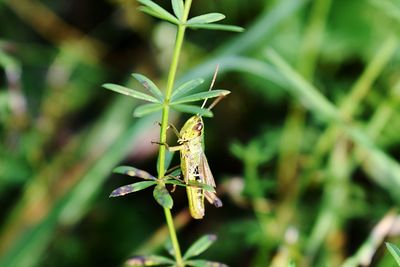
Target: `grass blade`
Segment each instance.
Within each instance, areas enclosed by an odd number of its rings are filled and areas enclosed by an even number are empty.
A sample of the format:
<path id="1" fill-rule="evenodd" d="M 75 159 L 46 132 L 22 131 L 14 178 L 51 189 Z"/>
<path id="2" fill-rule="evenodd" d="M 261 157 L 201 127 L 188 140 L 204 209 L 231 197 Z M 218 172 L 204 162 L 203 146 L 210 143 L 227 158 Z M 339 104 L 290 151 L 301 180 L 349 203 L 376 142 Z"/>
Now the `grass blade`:
<path id="1" fill-rule="evenodd" d="M 379 221 L 370 232 L 369 236 L 362 244 L 357 250 L 355 254 L 347 258 L 340 267 L 351 267 L 366 266 L 370 266 L 374 259 L 377 252 L 385 239 L 391 231 L 396 223 L 397 217 L 398 216 L 397 212 L 393 209 L 386 213 L 384 217 Z"/>
<path id="2" fill-rule="evenodd" d="M 123 132 L 119 138 L 116 138 L 114 143 L 110 145 L 103 155 L 79 181 L 79 183 L 69 192 L 54 204 L 51 212 L 37 224 L 26 231 L 22 237 L 18 239 L 11 249 L 7 253 L 3 255 L 0 261 L 0 266 L 19 266 L 28 267 L 37 265 L 39 258 L 44 252 L 58 224 L 71 225 L 77 222 L 86 212 L 90 204 L 101 190 L 99 189 L 105 180 L 109 175 L 110 170 L 124 158 L 126 154 L 131 151 L 133 141 L 138 135 L 143 134 L 143 130 L 152 125 L 154 118 L 149 117 L 140 120 Z"/>
<path id="3" fill-rule="evenodd" d="M 364 132 L 364 131 L 348 123 L 340 115 L 339 109 L 330 102 L 313 86 L 303 78 L 281 58 L 274 51 L 270 50 L 267 55 L 276 67 L 280 70 L 282 74 L 289 82 L 287 89 L 298 97 L 304 103 L 307 108 L 311 109 L 316 116 L 321 116 L 328 122 L 336 121 L 341 128 L 346 131 L 354 142 L 361 147 L 364 155 L 363 159 L 364 163 L 363 166 L 366 171 L 373 180 L 388 191 L 395 200 L 400 201 L 400 197 L 397 189 L 400 185 L 400 167 L 399 163 L 377 147 Z"/>
<path id="4" fill-rule="evenodd" d="M 316 114 L 320 114 L 328 118 L 339 120 L 339 114 L 336 107 L 332 104 L 317 90 L 311 85 L 284 61 L 276 52 L 271 49 L 267 50 L 267 56 L 271 61 L 281 72 L 295 87 L 287 88 L 293 93 L 300 99 L 302 103 L 313 110 Z"/>
<path id="5" fill-rule="evenodd" d="M 400 266 L 400 249 L 398 247 L 391 243 L 387 242 L 385 243 L 387 248 L 392 255 L 395 259 L 397 264 Z"/>
<path id="6" fill-rule="evenodd" d="M 262 12 L 260 16 L 256 20 L 250 27 L 246 28 L 246 31 L 242 34 L 235 36 L 233 40 L 225 44 L 206 60 L 201 64 L 185 73 L 179 80 L 181 82 L 199 77 L 207 78 L 208 77 L 212 77 L 216 64 L 220 64 L 220 73 L 227 71 L 226 67 L 228 66 L 232 69 L 238 69 L 240 68 L 246 71 L 246 69 L 241 68 L 237 62 L 231 60 L 238 55 L 257 49 L 261 46 L 265 46 L 265 39 L 273 34 L 279 25 L 283 23 L 288 18 L 303 8 L 306 3 L 310 2 L 310 0 L 299 0 L 295 1 L 291 0 L 276 1 L 277 4 L 273 7 Z M 277 72 L 268 65 L 255 60 L 257 65 L 265 65 L 273 72 Z M 282 78 L 279 75 L 271 75 L 270 77 Z M 226 65 L 222 64 L 221 61 L 226 61 Z M 229 66 L 236 65 L 233 67 Z"/>

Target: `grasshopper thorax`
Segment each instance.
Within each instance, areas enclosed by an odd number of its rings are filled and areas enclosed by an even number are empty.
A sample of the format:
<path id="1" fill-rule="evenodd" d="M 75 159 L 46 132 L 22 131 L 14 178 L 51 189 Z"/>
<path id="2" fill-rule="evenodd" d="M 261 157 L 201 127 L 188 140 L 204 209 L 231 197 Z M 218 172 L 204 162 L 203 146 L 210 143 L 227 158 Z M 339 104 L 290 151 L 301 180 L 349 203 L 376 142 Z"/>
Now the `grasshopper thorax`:
<path id="1" fill-rule="evenodd" d="M 182 143 L 196 138 L 197 137 L 202 136 L 204 129 L 204 124 L 201 116 L 197 115 L 194 116 L 192 116 L 189 120 L 188 119 L 182 128 L 180 132 L 180 137 L 179 142 Z"/>

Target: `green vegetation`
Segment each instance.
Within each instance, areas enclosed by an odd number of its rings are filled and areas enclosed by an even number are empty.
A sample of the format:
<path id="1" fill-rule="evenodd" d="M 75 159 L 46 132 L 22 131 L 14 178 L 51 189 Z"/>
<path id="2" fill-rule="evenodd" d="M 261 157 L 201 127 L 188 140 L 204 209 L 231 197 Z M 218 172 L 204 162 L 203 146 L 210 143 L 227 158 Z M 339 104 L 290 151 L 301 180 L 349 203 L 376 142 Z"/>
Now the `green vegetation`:
<path id="1" fill-rule="evenodd" d="M 47 1 L 9 0 L 0 2 L 1 35 L 0 40 L 0 136 L 0 195 L 2 206 L 0 230 L 0 266 L 113 266 L 151 264 L 202 266 L 222 266 L 215 262 L 222 262 L 230 266 L 397 266 L 399 262 L 400 227 L 398 206 L 400 202 L 400 67 L 399 38 L 400 2 L 396 0 L 308 0 L 242 1 L 237 0 L 167 1 Z M 153 142 L 177 143 L 175 136 L 167 130 L 169 122 L 181 128 L 190 113 L 212 116 L 211 111 L 200 108 L 203 99 L 227 92 L 218 90 L 207 91 L 217 64 L 220 70 L 214 87 L 229 89 L 232 93 L 213 110 L 214 118 L 204 118 L 206 154 L 217 184 L 217 191 L 225 206 L 218 209 L 208 205 L 204 219 L 195 221 L 190 217 L 184 184 L 165 175 L 168 168 L 179 164 L 179 158 Z M 121 198 L 108 198 L 111 192 L 116 195 L 126 191 L 112 191 L 133 182 L 131 175 L 145 169 L 144 181 L 134 181 L 128 189 L 136 192 Z"/>

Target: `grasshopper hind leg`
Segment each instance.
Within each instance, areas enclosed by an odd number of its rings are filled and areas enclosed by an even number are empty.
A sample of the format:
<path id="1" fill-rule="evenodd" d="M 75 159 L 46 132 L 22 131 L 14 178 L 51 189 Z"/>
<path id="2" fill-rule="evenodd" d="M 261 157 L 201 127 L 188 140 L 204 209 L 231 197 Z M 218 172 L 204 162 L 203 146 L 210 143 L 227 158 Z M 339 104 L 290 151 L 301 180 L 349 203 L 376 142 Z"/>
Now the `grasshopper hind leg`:
<path id="1" fill-rule="evenodd" d="M 217 197 L 215 193 L 209 192 L 204 190 L 204 194 L 208 202 L 212 204 L 216 207 L 218 208 L 223 206 L 223 204 L 221 200 Z"/>
<path id="2" fill-rule="evenodd" d="M 187 191 L 189 203 L 189 209 L 192 217 L 196 219 L 201 219 L 204 217 L 205 211 L 204 206 L 204 202 L 203 189 L 190 187 L 187 187 Z"/>

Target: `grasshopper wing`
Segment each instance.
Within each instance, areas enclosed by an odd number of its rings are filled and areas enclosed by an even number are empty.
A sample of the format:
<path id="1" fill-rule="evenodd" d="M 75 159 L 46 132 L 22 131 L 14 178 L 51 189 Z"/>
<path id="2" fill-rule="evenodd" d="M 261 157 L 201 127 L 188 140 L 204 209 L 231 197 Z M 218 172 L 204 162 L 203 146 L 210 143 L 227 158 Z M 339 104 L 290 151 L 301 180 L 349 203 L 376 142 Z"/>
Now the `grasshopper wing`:
<path id="1" fill-rule="evenodd" d="M 211 186 L 216 187 L 215 181 L 210 168 L 206 157 L 204 153 L 202 153 L 200 158 L 199 171 L 200 175 L 202 175 L 204 179 L 203 182 Z"/>
<path id="2" fill-rule="evenodd" d="M 200 160 L 199 171 L 200 175 L 204 176 L 203 177 L 203 181 L 207 184 L 211 186 L 216 187 L 215 181 L 210 169 L 207 159 L 204 153 L 202 153 Z M 221 207 L 223 205 L 222 202 L 217 196 L 214 192 L 209 192 L 211 191 L 204 190 L 204 194 L 208 202 L 212 204 L 217 207 Z"/>
<path id="3" fill-rule="evenodd" d="M 223 205 L 222 201 L 218 198 L 216 194 L 208 191 L 204 191 L 205 198 L 206 198 L 209 203 L 214 205 L 214 206 L 218 208 L 223 206 Z"/>

